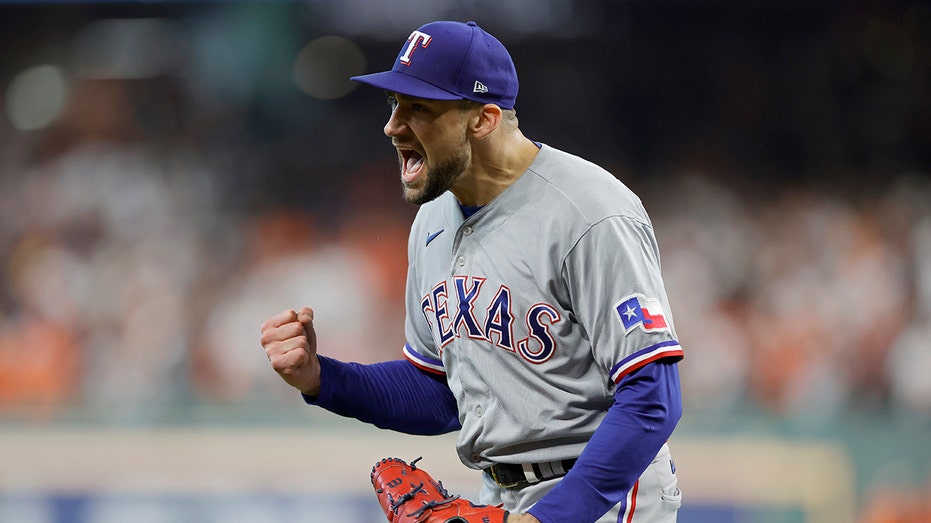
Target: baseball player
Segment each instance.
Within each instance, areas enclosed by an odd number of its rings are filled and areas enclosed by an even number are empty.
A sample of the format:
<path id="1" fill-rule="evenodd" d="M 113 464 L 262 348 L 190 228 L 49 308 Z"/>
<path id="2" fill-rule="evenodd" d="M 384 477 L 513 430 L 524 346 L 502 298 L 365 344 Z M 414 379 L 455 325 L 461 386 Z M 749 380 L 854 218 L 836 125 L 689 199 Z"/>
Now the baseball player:
<path id="1" fill-rule="evenodd" d="M 420 207 L 409 234 L 409 268 L 406 291 L 406 339 L 402 359 L 365 366 L 318 355 L 312 308 L 284 311 L 263 323 L 261 340 L 274 371 L 303 394 L 305 402 L 388 429 L 425 436 L 459 430 L 457 451 L 465 466 L 485 471 L 478 502 L 503 508 L 508 523 L 674 522 L 681 499 L 667 441 L 682 414 L 677 363 L 682 357 L 660 270 L 660 257 L 651 222 L 638 197 L 612 175 L 593 163 L 523 136 L 514 110 L 519 78 L 505 46 L 474 23 L 439 21 L 420 26 L 403 44 L 391 70 L 352 78 L 386 91 L 391 114 L 383 130 L 397 150 L 404 199 Z"/>

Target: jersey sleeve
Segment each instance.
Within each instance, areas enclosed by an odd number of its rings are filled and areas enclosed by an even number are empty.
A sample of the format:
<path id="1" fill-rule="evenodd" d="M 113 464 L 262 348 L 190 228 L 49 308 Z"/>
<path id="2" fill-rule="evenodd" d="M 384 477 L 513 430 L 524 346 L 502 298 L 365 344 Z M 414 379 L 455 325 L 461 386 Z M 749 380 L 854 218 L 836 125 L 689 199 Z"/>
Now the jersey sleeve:
<path id="1" fill-rule="evenodd" d="M 588 228 L 571 249 L 563 265 L 563 276 L 567 283 L 575 315 L 590 339 L 595 360 L 607 370 L 615 383 L 619 383 L 625 376 L 651 362 L 669 358 L 674 361 L 680 360 L 684 354 L 677 338 L 660 268 L 659 249 L 650 224 L 640 219 L 626 216 L 611 216 L 600 221 Z"/>
<path id="2" fill-rule="evenodd" d="M 529 511 L 543 523 L 557 523 L 567 521 L 595 521 L 617 503 L 623 499 L 671 435 L 682 414 L 681 395 L 677 365 L 668 359 L 641 367 L 627 375 L 618 386 L 614 396 L 615 402 L 568 474 Z"/>
<path id="3" fill-rule="evenodd" d="M 426 313 L 431 310 L 430 301 L 426 295 L 421 295 L 421 275 L 419 270 L 420 264 L 415 261 L 423 254 L 419 251 L 419 243 L 413 238 L 420 238 L 417 234 L 419 228 L 415 222 L 408 245 L 408 271 L 405 295 L 406 314 L 405 323 L 405 330 L 406 342 L 402 349 L 404 357 L 421 370 L 435 374 L 442 375 L 446 374 L 441 357 L 434 341 L 432 327 Z"/>
<path id="4" fill-rule="evenodd" d="M 455 400 L 443 377 L 419 371 L 402 359 L 365 365 L 357 363 L 343 362 L 319 355 L 321 370 L 321 390 L 317 397 L 302 395 L 306 403 L 321 407 L 341 416 L 353 418 L 383 428 L 411 434 L 424 435 L 443 434 L 460 428 Z M 404 387 L 398 387 L 397 383 L 404 383 Z"/>

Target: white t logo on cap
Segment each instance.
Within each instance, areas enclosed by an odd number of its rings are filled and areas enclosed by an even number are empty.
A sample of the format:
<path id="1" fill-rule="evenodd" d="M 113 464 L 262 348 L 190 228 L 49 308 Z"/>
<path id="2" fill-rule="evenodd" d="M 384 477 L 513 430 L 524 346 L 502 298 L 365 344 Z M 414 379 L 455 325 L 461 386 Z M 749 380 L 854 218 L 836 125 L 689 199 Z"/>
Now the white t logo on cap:
<path id="1" fill-rule="evenodd" d="M 409 44 L 405 51 L 399 59 L 402 64 L 409 65 L 411 60 L 411 57 L 418 44 L 422 47 L 426 48 L 429 44 L 432 38 L 430 35 L 417 30 L 414 30 L 407 40 Z"/>

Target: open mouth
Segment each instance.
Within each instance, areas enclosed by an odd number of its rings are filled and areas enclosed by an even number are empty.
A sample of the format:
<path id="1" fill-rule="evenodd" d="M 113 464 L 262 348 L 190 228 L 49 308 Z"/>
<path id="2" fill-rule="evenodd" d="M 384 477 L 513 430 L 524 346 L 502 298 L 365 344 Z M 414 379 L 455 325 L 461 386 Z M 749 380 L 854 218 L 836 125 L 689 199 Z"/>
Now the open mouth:
<path id="1" fill-rule="evenodd" d="M 405 182 L 410 182 L 417 178 L 423 169 L 424 159 L 420 153 L 410 149 L 398 149 L 402 160 L 402 180 Z"/>

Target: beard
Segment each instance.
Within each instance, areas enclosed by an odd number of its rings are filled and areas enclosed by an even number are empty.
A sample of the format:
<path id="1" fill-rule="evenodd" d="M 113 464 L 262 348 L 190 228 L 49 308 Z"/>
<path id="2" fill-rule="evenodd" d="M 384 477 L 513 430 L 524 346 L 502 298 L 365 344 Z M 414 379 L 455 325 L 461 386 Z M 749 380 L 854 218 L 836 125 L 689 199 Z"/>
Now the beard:
<path id="1" fill-rule="evenodd" d="M 422 205 L 435 199 L 453 187 L 468 167 L 470 162 L 470 155 L 461 148 L 456 155 L 430 168 L 427 172 L 423 173 L 424 181 L 423 187 L 419 191 L 404 184 L 402 191 L 403 198 L 408 202 L 415 205 Z"/>

